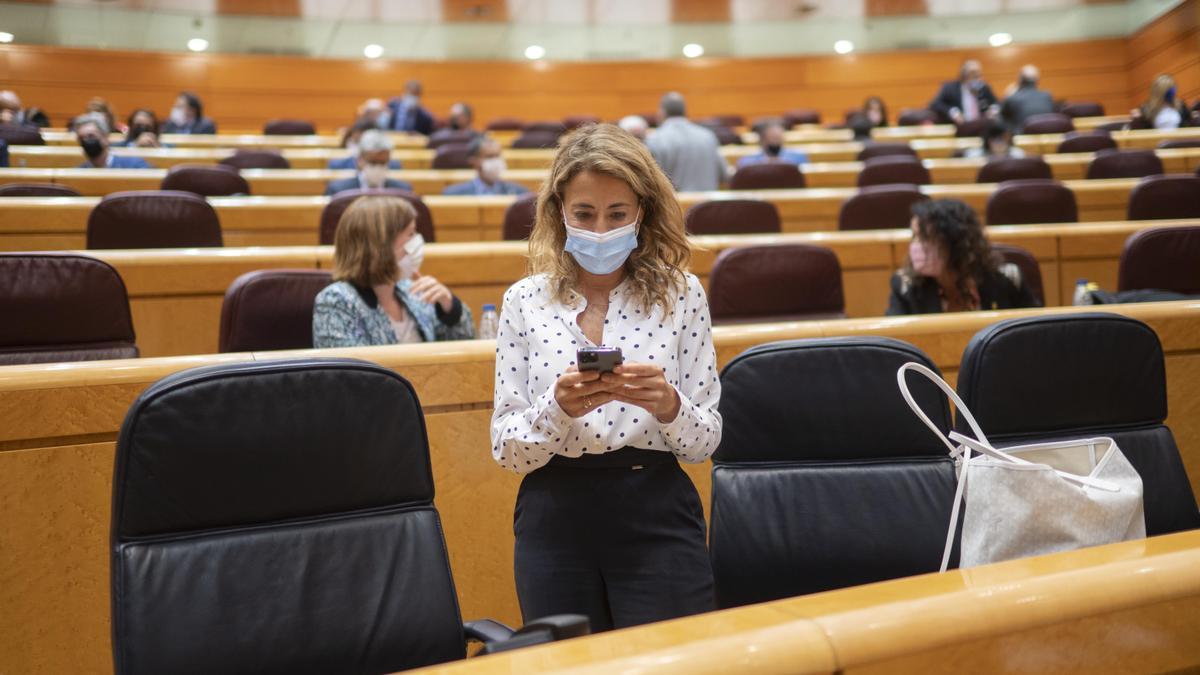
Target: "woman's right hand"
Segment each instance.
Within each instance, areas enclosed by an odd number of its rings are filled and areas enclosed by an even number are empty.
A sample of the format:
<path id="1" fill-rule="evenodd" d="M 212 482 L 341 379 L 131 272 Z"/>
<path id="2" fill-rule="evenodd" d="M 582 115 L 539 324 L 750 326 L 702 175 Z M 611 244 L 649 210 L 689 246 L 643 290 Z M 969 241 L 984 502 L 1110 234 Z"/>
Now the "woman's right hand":
<path id="1" fill-rule="evenodd" d="M 555 398 L 561 408 L 573 418 L 580 418 L 602 405 L 616 399 L 610 390 L 614 385 L 602 381 L 598 371 L 580 371 L 572 364 L 556 381 L 554 389 Z"/>

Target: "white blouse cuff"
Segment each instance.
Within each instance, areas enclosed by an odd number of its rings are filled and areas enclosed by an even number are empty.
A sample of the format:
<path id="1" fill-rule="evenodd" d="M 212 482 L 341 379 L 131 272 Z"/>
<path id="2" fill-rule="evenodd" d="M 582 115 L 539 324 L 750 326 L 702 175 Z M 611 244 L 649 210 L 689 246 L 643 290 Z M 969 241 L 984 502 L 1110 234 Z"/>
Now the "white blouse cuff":
<path id="1" fill-rule="evenodd" d="M 667 423 L 660 423 L 660 430 L 668 439 L 678 440 L 681 434 L 690 426 L 697 424 L 696 413 L 696 406 L 681 392 L 676 388 L 680 403 L 680 407 L 675 419 Z"/>
<path id="2" fill-rule="evenodd" d="M 552 385 L 548 390 L 541 395 L 538 400 L 538 404 L 543 412 L 541 416 L 543 423 L 560 432 L 565 432 L 570 426 L 573 419 L 559 404 L 554 394 L 554 388 Z"/>

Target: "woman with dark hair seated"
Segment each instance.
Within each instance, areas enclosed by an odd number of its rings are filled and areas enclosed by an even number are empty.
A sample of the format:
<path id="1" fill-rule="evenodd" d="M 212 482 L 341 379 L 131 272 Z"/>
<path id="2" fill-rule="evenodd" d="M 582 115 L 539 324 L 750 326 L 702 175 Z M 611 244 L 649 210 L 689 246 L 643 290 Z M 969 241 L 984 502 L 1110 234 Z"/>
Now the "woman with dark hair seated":
<path id="1" fill-rule="evenodd" d="M 126 138 L 122 145 L 126 147 L 162 147 L 159 140 L 160 124 L 154 112 L 147 109 L 140 108 L 134 110 L 128 118 Z"/>
<path id="2" fill-rule="evenodd" d="M 962 156 L 970 158 L 976 157 L 997 158 L 1020 158 L 1026 156 L 1025 152 L 1014 144 L 1012 130 L 1004 123 L 997 121 L 988 125 L 981 136 L 981 145 L 973 148 L 968 148 Z"/>
<path id="3" fill-rule="evenodd" d="M 1005 262 L 993 252 L 973 209 L 959 200 L 918 201 L 912 208 L 912 239 L 909 250 L 909 258 L 904 267 L 893 275 L 887 315 L 899 315 L 1034 307 L 1038 306 L 1015 265 Z"/>

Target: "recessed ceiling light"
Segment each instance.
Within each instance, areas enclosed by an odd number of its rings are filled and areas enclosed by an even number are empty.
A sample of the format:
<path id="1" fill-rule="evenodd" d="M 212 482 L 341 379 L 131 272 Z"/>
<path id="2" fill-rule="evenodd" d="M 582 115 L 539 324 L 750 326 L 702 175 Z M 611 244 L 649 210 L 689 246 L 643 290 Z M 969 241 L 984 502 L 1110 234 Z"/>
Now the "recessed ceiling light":
<path id="1" fill-rule="evenodd" d="M 525 49 L 524 54 L 527 59 L 536 60 L 543 58 L 545 56 L 546 52 L 545 48 L 539 45 L 530 45 Z"/>
<path id="2" fill-rule="evenodd" d="M 999 32 L 1001 33 L 996 33 L 989 36 L 988 40 L 991 46 L 998 47 L 1010 44 L 1013 40 L 1011 33 Z"/>
<path id="3" fill-rule="evenodd" d="M 208 41 L 202 38 L 193 38 L 187 41 L 187 47 L 190 51 L 197 52 L 202 52 L 208 49 L 209 45 Z"/>
<path id="4" fill-rule="evenodd" d="M 0 43 L 11 43 L 14 39 L 15 36 L 9 32 L 0 32 Z"/>
<path id="5" fill-rule="evenodd" d="M 364 47 L 363 52 L 364 56 L 369 59 L 375 59 L 380 57 L 384 52 L 384 48 L 378 44 L 369 44 Z"/>
<path id="6" fill-rule="evenodd" d="M 682 51 L 683 55 L 688 58 L 696 58 L 703 55 L 705 50 L 702 45 L 695 43 L 690 43 L 683 46 Z"/>
<path id="7" fill-rule="evenodd" d="M 852 41 L 846 40 L 839 40 L 834 43 L 834 50 L 839 54 L 847 54 L 853 51 L 855 47 Z"/>

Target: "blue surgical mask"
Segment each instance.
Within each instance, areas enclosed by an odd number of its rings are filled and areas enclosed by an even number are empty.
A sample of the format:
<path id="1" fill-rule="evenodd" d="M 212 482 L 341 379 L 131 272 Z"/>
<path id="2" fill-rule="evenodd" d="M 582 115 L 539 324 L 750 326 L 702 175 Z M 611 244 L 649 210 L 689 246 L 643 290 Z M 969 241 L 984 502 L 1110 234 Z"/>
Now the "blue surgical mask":
<path id="1" fill-rule="evenodd" d="M 1165 92 L 1164 97 L 1165 101 L 1169 104 L 1174 104 L 1176 93 L 1176 87 L 1171 87 Z"/>
<path id="2" fill-rule="evenodd" d="M 567 235 L 565 250 L 570 253 L 581 267 L 590 273 L 597 275 L 604 275 L 614 272 L 624 264 L 631 252 L 637 248 L 637 230 L 639 223 L 637 219 L 629 224 L 601 234 L 569 225 L 564 214 L 563 220 Z"/>

